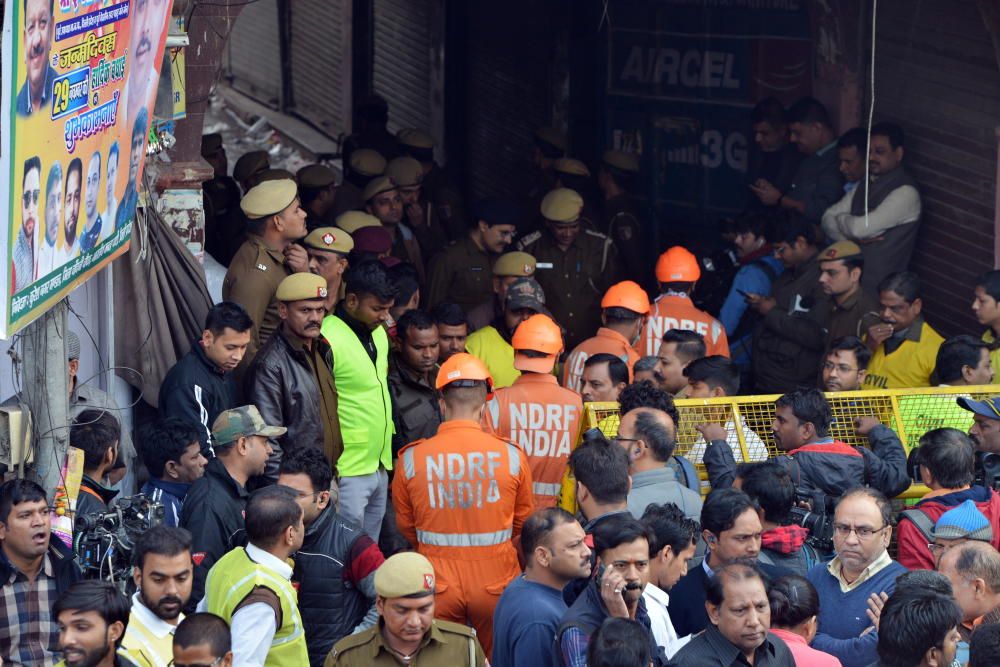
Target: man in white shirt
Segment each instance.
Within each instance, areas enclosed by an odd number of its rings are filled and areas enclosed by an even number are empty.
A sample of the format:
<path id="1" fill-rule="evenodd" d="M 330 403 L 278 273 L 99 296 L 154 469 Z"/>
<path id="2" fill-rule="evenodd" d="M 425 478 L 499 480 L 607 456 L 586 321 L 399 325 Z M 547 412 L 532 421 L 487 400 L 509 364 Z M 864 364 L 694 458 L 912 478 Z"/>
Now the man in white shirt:
<path id="1" fill-rule="evenodd" d="M 687 563 L 695 554 L 698 534 L 700 529 L 698 522 L 688 518 L 675 504 L 648 505 L 640 520 L 653 533 L 650 545 L 649 580 L 643 592 L 652 632 L 657 645 L 662 647 L 669 659 L 690 640 L 690 636 L 678 637 L 667 610 L 669 605 L 669 591 L 679 579 L 687 573 Z"/>
<path id="2" fill-rule="evenodd" d="M 715 355 L 693 361 L 682 371 L 689 382 L 686 391 L 687 398 L 720 398 L 738 395 L 740 383 L 740 372 L 736 364 L 726 357 Z M 735 461 L 743 463 L 744 459 L 735 421 L 729 418 L 724 426 L 712 421 L 695 427 L 702 436 L 698 438 L 686 455 L 692 463 L 702 463 L 707 443 L 713 440 L 725 440 L 732 450 Z M 767 446 L 758 435 L 741 420 L 741 427 L 749 461 L 762 461 L 768 458 Z M 710 420 L 713 415 L 731 415 L 731 407 L 724 405 L 717 405 L 713 407 L 705 406 L 705 418 Z"/>

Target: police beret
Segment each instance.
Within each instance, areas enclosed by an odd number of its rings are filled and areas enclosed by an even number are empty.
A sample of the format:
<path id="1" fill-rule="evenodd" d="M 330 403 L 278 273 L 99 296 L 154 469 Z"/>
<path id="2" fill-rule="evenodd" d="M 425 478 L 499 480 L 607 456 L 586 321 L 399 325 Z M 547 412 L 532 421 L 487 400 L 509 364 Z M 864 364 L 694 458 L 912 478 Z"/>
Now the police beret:
<path id="1" fill-rule="evenodd" d="M 500 256 L 493 265 L 493 275 L 497 277 L 530 277 L 535 273 L 536 267 L 536 258 L 525 252 L 516 251 L 506 253 Z"/>
<path id="2" fill-rule="evenodd" d="M 818 261 L 827 261 L 859 256 L 863 253 L 860 248 L 856 243 L 849 241 L 839 241 L 825 248 L 818 256 Z"/>
<path id="3" fill-rule="evenodd" d="M 602 161 L 609 166 L 616 169 L 627 172 L 638 172 L 640 167 L 638 155 L 618 150 L 606 150 L 602 157 Z"/>
<path id="4" fill-rule="evenodd" d="M 363 201 L 368 202 L 377 196 L 397 189 L 397 185 L 392 179 L 387 176 L 381 176 L 372 179 L 365 188 L 363 192 Z"/>
<path id="5" fill-rule="evenodd" d="M 401 145 L 413 148 L 422 149 L 432 149 L 434 146 L 434 139 L 428 134 L 418 129 L 402 129 L 397 135 L 397 139 Z"/>
<path id="6" fill-rule="evenodd" d="M 352 152 L 349 160 L 349 164 L 352 171 L 361 175 L 371 177 L 382 175 L 386 167 L 386 160 L 381 154 L 374 150 L 363 148 Z"/>
<path id="7" fill-rule="evenodd" d="M 572 223 L 578 221 L 583 205 L 583 199 L 576 191 L 566 188 L 559 188 L 549 192 L 542 200 L 540 210 L 543 217 L 548 220 L 558 223 Z"/>
<path id="8" fill-rule="evenodd" d="M 202 136 L 201 143 L 201 155 L 206 157 L 215 154 L 223 149 L 223 140 L 221 134 L 217 133 L 210 133 Z"/>
<path id="9" fill-rule="evenodd" d="M 335 252 L 343 254 L 349 253 L 354 247 L 354 242 L 350 234 L 342 229 L 331 227 L 322 227 L 314 230 L 307 235 L 302 243 L 308 248 L 317 250 Z"/>
<path id="10" fill-rule="evenodd" d="M 365 212 L 352 210 L 343 213 L 336 218 L 335 223 L 337 227 L 353 235 L 358 230 L 364 227 L 381 227 L 381 221 L 377 218 Z"/>
<path id="11" fill-rule="evenodd" d="M 562 151 L 566 151 L 566 143 L 565 136 L 558 130 L 552 127 L 541 127 L 535 130 L 534 135 L 535 139 L 548 144 Z"/>
<path id="12" fill-rule="evenodd" d="M 411 157 L 399 157 L 390 161 L 387 166 L 384 175 L 390 178 L 401 187 L 415 187 L 422 183 L 424 174 L 422 165 L 415 159 Z"/>
<path id="13" fill-rule="evenodd" d="M 242 182 L 254 174 L 270 167 L 268 153 L 262 150 L 257 150 L 243 154 L 235 163 L 233 171 L 233 178 Z"/>
<path id="14" fill-rule="evenodd" d="M 276 290 L 275 297 L 277 301 L 287 302 L 303 300 L 320 299 L 326 298 L 328 294 L 326 279 L 311 273 L 304 272 L 294 274 L 283 279 Z"/>
<path id="15" fill-rule="evenodd" d="M 390 251 L 392 247 L 392 238 L 390 232 L 385 227 L 380 226 L 376 227 L 363 227 L 351 234 L 354 241 L 354 248 L 359 252 L 371 253 L 376 255 L 386 253 Z"/>
<path id="16" fill-rule="evenodd" d="M 500 197 L 488 197 L 475 202 L 472 207 L 472 213 L 475 220 L 483 220 L 489 225 L 516 225 L 520 216 L 520 210 L 511 200 Z"/>
<path id="17" fill-rule="evenodd" d="M 297 187 L 294 180 L 284 179 L 264 181 L 251 188 L 242 199 L 240 203 L 241 208 L 249 219 L 258 219 L 277 214 L 290 205 L 297 195 Z"/>
<path id="18" fill-rule="evenodd" d="M 433 567 L 429 560 L 424 556 L 415 552 L 401 552 L 385 560 L 375 573 L 374 582 L 376 593 L 383 598 L 396 598 L 427 593 L 435 593 L 435 575 Z"/>
<path id="19" fill-rule="evenodd" d="M 311 164 L 303 167 L 296 172 L 296 179 L 300 187 L 314 189 L 324 188 L 336 183 L 336 173 L 330 168 L 321 164 Z"/>
<path id="20" fill-rule="evenodd" d="M 590 172 L 587 166 L 582 162 L 578 160 L 570 158 L 558 158 L 553 162 L 553 167 L 556 172 L 573 175 L 590 177 Z"/>

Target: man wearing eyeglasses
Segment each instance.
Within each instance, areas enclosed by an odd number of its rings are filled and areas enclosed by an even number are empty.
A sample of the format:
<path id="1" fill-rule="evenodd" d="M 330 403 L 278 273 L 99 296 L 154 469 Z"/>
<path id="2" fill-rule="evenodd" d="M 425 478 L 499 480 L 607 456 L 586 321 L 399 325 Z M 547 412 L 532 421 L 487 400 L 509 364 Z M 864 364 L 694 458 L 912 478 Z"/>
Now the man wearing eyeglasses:
<path id="1" fill-rule="evenodd" d="M 35 258 L 37 250 L 35 240 L 39 209 L 41 162 L 36 155 L 25 161 L 22 185 L 22 223 L 15 240 L 12 255 L 12 273 L 11 277 L 12 295 L 31 285 L 35 276 Z"/>
<path id="2" fill-rule="evenodd" d="M 887 551 L 892 535 L 890 502 L 879 492 L 869 487 L 857 487 L 846 492 L 837 503 L 834 515 L 834 546 L 837 555 L 829 563 L 816 565 L 809 572 L 807 577 L 817 590 L 820 602 L 820 612 L 818 616 L 818 631 L 812 644 L 813 648 L 833 655 L 839 659 L 844 667 L 864 667 L 877 661 L 878 630 L 874 626 L 878 611 L 886 598 L 895 590 L 895 579 L 907 569 L 891 558 Z"/>

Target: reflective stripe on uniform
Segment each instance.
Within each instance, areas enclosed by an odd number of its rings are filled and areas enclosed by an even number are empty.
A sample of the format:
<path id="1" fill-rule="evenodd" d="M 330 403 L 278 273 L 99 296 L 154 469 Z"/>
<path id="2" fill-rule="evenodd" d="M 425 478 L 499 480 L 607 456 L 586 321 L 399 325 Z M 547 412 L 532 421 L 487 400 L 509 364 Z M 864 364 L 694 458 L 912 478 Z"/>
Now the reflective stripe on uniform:
<path id="1" fill-rule="evenodd" d="M 417 530 L 417 539 L 419 543 L 432 546 L 465 547 L 493 546 L 501 544 L 510 540 L 512 536 L 512 529 L 508 528 L 503 530 L 487 533 L 457 533 L 451 534 Z"/>
<path id="2" fill-rule="evenodd" d="M 500 423 L 500 405 L 496 398 L 492 398 L 486 403 L 486 407 L 489 412 L 492 427 L 495 429 L 499 427 Z"/>
<path id="3" fill-rule="evenodd" d="M 511 443 L 506 443 L 508 448 L 508 454 L 509 472 L 512 477 L 518 477 L 520 472 L 520 452 L 519 448 Z"/>
<path id="4" fill-rule="evenodd" d="M 415 474 L 415 467 L 412 448 L 405 450 L 402 459 L 403 467 L 406 480 L 407 479 L 412 479 Z"/>
<path id="5" fill-rule="evenodd" d="M 533 482 L 532 487 L 534 495 L 553 496 L 557 496 L 561 490 L 561 483 L 551 483 Z"/>

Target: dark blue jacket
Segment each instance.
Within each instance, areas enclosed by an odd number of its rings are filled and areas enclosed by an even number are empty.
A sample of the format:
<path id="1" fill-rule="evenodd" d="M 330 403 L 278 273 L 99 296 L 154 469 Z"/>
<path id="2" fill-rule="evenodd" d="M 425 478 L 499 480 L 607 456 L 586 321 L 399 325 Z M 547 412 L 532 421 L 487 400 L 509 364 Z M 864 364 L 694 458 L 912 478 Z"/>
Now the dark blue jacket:
<path id="1" fill-rule="evenodd" d="M 160 479 L 150 479 L 142 488 L 141 493 L 151 501 L 161 503 L 164 507 L 164 525 L 175 527 L 179 525 L 183 501 L 192 484 L 171 482 Z"/>

